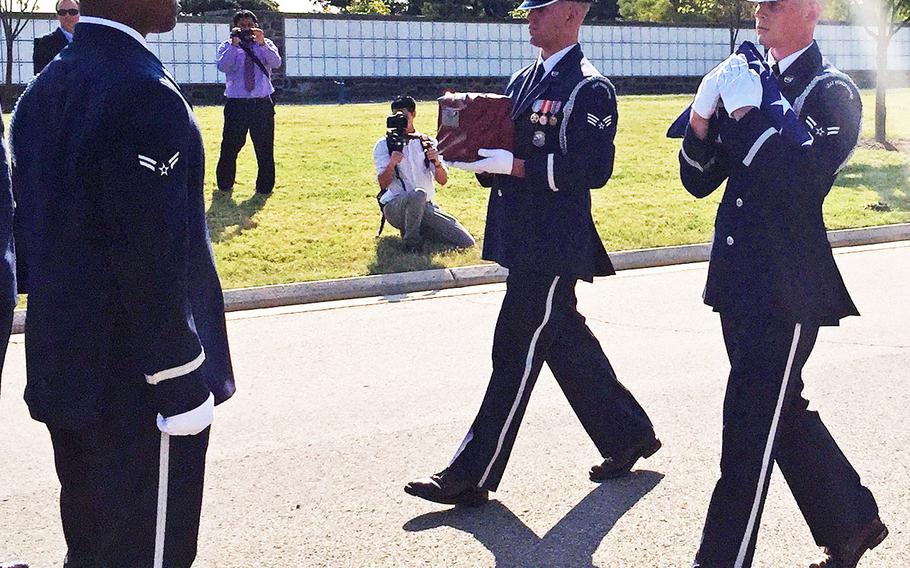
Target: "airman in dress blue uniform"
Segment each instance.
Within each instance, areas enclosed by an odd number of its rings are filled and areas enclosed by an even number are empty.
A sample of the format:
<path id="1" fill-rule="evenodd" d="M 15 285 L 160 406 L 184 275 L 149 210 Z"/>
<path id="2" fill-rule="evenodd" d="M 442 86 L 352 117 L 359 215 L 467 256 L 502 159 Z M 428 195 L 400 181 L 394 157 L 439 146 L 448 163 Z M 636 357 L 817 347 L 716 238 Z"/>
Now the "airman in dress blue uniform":
<path id="1" fill-rule="evenodd" d="M 599 481 L 627 474 L 638 459 L 652 455 L 660 446 L 649 418 L 631 394 L 623 387 L 594 335 L 576 309 L 575 282 L 615 273 L 593 222 L 590 191 L 606 184 L 612 174 L 617 117 L 616 95 L 612 84 L 583 56 L 578 40 L 579 29 L 590 5 L 582 0 L 527 1 L 519 7 L 527 10 L 532 44 L 542 49 L 537 62 L 513 74 L 506 91 L 513 103 L 512 117 L 515 124 L 514 154 L 505 150 L 480 150 L 485 158 L 476 162 L 452 164 L 492 182 L 484 244 L 483 257 L 509 269 L 506 293 L 494 333 L 493 372 L 480 411 L 450 465 L 441 473 L 409 483 L 404 490 L 427 500 L 449 504 L 480 504 L 498 487 L 534 384 L 545 362 L 605 461 L 591 469 L 591 479 Z"/>
<path id="2" fill-rule="evenodd" d="M 190 567 L 196 554 L 207 446 L 215 405 L 233 395 L 234 383 L 225 327 L 223 298 L 207 233 L 203 193 L 204 159 L 201 134 L 192 110 L 172 78 L 146 44 L 144 35 L 174 29 L 178 5 L 172 0 L 84 0 L 73 43 L 32 82 L 18 104 L 12 122 L 13 183 L 16 199 L 15 227 L 28 302 L 26 333 L 27 383 L 25 398 L 33 417 L 49 428 L 61 490 L 61 514 L 67 546 L 66 567 Z"/>
<path id="3" fill-rule="evenodd" d="M 0 119 L 0 383 L 2 383 L 2 372 L 12 326 L 14 310 L 17 300 L 17 292 L 15 258 L 15 250 L 13 236 L 13 215 L 14 207 L 7 147 L 3 142 L 5 138 L 3 123 Z"/>
<path id="4" fill-rule="evenodd" d="M 721 476 L 712 495 L 695 568 L 742 568 L 751 566 L 762 510 L 774 463 L 780 468 L 818 544 L 826 548 L 824 557 L 813 568 L 855 568 L 861 556 L 888 536 L 873 497 L 803 395 L 802 369 L 814 346 L 820 326 L 838 325 L 840 318 L 858 314 L 835 263 L 823 223 L 822 204 L 838 174 L 852 154 L 860 134 L 862 108 L 858 90 L 849 77 L 825 62 L 812 36 L 821 8 L 818 0 L 755 1 L 758 41 L 771 50 L 769 60 L 779 77 L 780 99 L 773 104 L 797 115 L 809 137 L 803 142 L 795 141 L 775 126 L 762 106 L 763 82 L 743 57 L 734 54 L 704 78 L 696 96 L 680 154 L 681 182 L 696 197 L 706 196 L 728 181 L 719 207 L 704 300 L 719 313 L 731 367 L 723 413 Z"/>

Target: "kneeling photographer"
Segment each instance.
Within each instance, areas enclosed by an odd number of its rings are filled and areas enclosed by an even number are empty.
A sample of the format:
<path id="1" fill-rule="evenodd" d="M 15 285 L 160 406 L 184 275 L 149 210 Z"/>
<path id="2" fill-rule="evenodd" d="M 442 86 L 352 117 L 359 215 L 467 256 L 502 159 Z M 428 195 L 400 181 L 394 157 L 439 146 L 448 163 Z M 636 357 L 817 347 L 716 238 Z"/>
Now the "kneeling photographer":
<path id="1" fill-rule="evenodd" d="M 216 169 L 218 190 L 229 192 L 234 188 L 237 156 L 245 144 L 248 131 L 253 143 L 258 165 L 258 173 L 255 189 L 257 194 L 270 195 L 275 183 L 274 142 L 274 104 L 271 96 L 275 90 L 271 81 L 272 70 L 280 67 L 282 62 L 278 49 L 273 42 L 265 37 L 263 30 L 258 27 L 258 20 L 254 13 L 248 10 L 240 10 L 233 16 L 233 25 L 229 39 L 222 43 L 217 52 L 217 68 L 226 74 L 224 126 L 220 157 Z"/>
<path id="2" fill-rule="evenodd" d="M 391 102 L 392 115 L 387 119 L 387 134 L 378 140 L 374 148 L 374 161 L 381 189 L 379 201 L 385 219 L 393 226 L 401 231 L 404 251 L 418 250 L 424 238 L 441 242 L 457 248 L 469 248 L 475 244 L 475 240 L 464 226 L 456 219 L 439 208 L 433 201 L 435 193 L 434 182 L 444 185 L 448 182 L 448 173 L 436 147 L 436 141 L 415 131 L 414 120 L 416 113 L 416 102 L 411 96 L 400 96 Z"/>

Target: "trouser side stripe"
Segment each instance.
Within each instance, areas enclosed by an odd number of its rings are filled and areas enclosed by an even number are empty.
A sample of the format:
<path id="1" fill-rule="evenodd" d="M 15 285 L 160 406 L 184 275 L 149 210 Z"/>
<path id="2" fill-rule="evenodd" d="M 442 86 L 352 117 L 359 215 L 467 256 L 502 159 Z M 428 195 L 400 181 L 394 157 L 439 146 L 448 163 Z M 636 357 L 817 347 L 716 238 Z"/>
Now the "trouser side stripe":
<path id="1" fill-rule="evenodd" d="M 535 331 L 532 337 L 526 359 L 525 369 L 522 378 L 517 394 L 504 425 L 499 436 L 496 449 L 486 469 L 477 486 L 482 487 L 489 475 L 493 466 L 501 451 L 506 436 L 515 414 L 521 402 L 527 381 L 533 368 L 533 361 L 536 344 L 541 334 L 551 315 L 553 299 L 556 287 L 560 277 L 556 276 L 551 285 L 547 297 L 544 317 L 542 322 Z"/>
<path id="2" fill-rule="evenodd" d="M 153 568 L 163 568 L 165 537 L 165 532 L 167 513 L 168 485 L 169 469 L 169 435 L 162 432 L 160 445 L 159 476 L 158 495 L 154 560 Z"/>
<path id="3" fill-rule="evenodd" d="M 761 504 L 763 491 L 770 466 L 771 455 L 781 412 L 786 396 L 789 380 L 799 341 L 801 324 L 797 322 L 795 326 L 793 339 L 782 382 L 777 403 L 766 443 L 754 501 L 741 546 L 733 568 L 742 568 L 751 540 L 754 527 Z"/>

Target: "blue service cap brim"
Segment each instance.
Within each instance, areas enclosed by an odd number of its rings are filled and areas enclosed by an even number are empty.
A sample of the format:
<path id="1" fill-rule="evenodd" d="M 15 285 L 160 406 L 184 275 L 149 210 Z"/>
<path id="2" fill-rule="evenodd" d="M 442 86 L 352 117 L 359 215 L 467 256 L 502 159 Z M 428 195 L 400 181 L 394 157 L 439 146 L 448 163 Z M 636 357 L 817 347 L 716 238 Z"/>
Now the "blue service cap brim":
<path id="1" fill-rule="evenodd" d="M 524 0 L 518 9 L 525 10 L 529 10 L 537 8 L 541 8 L 555 3 L 560 0 Z M 593 0 L 572 0 L 574 1 L 583 2 L 587 2 L 589 3 Z"/>
<path id="2" fill-rule="evenodd" d="M 527 10 L 544 7 L 548 5 L 553 4 L 559 0 L 524 0 L 518 9 Z"/>

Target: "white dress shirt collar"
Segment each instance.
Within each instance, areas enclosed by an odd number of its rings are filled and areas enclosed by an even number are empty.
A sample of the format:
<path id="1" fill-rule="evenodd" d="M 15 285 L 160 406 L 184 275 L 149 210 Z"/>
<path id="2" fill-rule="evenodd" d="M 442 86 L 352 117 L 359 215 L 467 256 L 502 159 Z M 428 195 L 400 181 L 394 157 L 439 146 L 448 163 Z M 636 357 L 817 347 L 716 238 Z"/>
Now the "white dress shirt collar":
<path id="1" fill-rule="evenodd" d="M 68 42 L 72 42 L 73 38 L 73 33 L 67 31 L 61 27 L 60 26 L 60 30 Z"/>
<path id="2" fill-rule="evenodd" d="M 790 65 L 794 62 L 807 50 L 813 45 L 811 42 L 810 44 L 796 52 L 793 53 L 787 56 L 777 63 L 780 74 L 783 74 Z M 772 66 L 775 62 L 773 55 L 769 52 L 768 61 Z"/>
<path id="3" fill-rule="evenodd" d="M 543 60 L 541 52 L 538 56 L 538 65 L 543 65 L 545 75 L 550 73 L 566 54 L 579 44 L 575 43 L 553 54 L 545 60 Z"/>
<path id="4" fill-rule="evenodd" d="M 78 25 L 85 23 L 106 26 L 116 29 L 128 35 L 141 44 L 145 48 L 151 51 L 145 38 L 136 30 L 122 23 L 103 18 L 90 16 L 82 16 Z"/>

